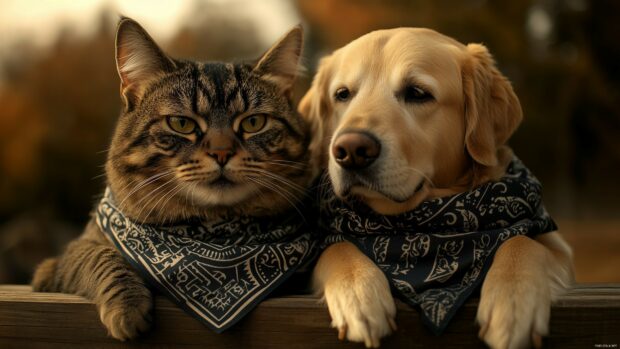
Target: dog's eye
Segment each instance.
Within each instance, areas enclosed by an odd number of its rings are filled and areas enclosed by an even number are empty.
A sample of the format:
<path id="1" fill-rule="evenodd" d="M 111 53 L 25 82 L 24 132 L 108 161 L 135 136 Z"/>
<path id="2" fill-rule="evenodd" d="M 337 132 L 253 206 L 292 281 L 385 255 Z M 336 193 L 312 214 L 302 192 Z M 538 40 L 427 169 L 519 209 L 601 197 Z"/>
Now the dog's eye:
<path id="1" fill-rule="evenodd" d="M 342 102 L 347 101 L 350 97 L 351 94 L 348 88 L 344 87 L 337 89 L 334 96 L 337 101 L 341 101 Z"/>
<path id="2" fill-rule="evenodd" d="M 404 101 L 407 103 L 422 103 L 433 99 L 432 95 L 424 90 L 414 85 L 410 85 L 404 88 L 403 95 Z"/>

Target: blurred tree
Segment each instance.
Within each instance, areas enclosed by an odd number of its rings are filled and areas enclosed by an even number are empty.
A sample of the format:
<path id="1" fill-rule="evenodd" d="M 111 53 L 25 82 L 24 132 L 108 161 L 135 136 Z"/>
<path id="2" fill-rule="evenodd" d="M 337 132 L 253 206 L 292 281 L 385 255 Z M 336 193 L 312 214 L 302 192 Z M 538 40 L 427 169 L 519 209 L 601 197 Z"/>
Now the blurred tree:
<path id="1" fill-rule="evenodd" d="M 19 67 L 10 73 L 0 94 L 0 105 L 13 107 L 4 107 L 2 122 L 8 125 L 2 128 L 4 143 L 12 146 L 2 148 L 3 152 L 0 167 L 7 176 L 3 178 L 0 195 L 0 215 L 5 217 L 34 207 L 55 206 L 60 203 L 59 217 L 75 222 L 85 221 L 94 195 L 100 190 L 101 182 L 92 179 L 102 171 L 97 167 L 104 163 L 105 154 L 97 152 L 105 149 L 111 129 L 119 112 L 118 83 L 115 70 L 112 28 L 108 25 L 110 21 L 105 13 L 100 20 L 100 27 L 95 36 L 86 40 L 74 38 L 68 29 L 63 31 L 54 47 L 27 68 Z"/>
<path id="2" fill-rule="evenodd" d="M 257 21 L 240 21 L 235 13 L 226 6 L 214 4 L 209 2 L 195 2 L 192 19 L 183 25 L 175 37 L 166 45 L 166 51 L 177 57 L 185 57 L 200 60 L 225 61 L 236 61 L 257 58 L 264 49 L 262 40 L 258 35 Z"/>
<path id="3" fill-rule="evenodd" d="M 114 62 L 113 31 L 108 14 L 104 12 L 99 21 L 99 29 L 93 37 L 79 40 L 66 28 L 49 52 L 38 52 L 37 59 L 27 55 L 37 52 L 26 44 L 18 45 L 15 57 L 26 56 L 22 66 L 15 62 L 5 68 L 4 81 L 0 93 L 0 173 L 0 221 L 7 222 L 0 226 L 0 282 L 27 282 L 34 265 L 44 257 L 59 253 L 65 242 L 79 232 L 79 226 L 87 220 L 94 198 L 102 189 L 102 178 L 94 179 L 101 171 L 106 155 L 102 152 L 107 145 L 111 130 L 119 111 L 118 83 Z"/>

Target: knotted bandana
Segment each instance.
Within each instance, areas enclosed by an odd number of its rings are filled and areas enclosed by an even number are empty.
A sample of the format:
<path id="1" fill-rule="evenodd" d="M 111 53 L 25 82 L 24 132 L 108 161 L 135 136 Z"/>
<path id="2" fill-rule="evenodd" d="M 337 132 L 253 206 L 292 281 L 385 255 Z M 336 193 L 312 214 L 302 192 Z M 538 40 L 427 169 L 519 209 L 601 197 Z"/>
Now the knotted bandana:
<path id="1" fill-rule="evenodd" d="M 393 287 L 404 301 L 420 309 L 423 320 L 435 334 L 441 334 L 455 313 L 482 281 L 491 263 L 493 255 L 502 242 L 517 235 L 533 236 L 558 229 L 541 202 L 541 184 L 519 160 L 514 158 L 501 181 L 487 183 L 471 191 L 423 202 L 415 210 L 392 216 L 381 215 L 358 203 L 347 203 L 338 199 L 330 188 L 322 194 L 321 225 L 329 234 L 326 238 L 326 244 L 344 241 L 351 241 L 383 271 Z"/>
<path id="2" fill-rule="evenodd" d="M 125 258 L 142 276 L 183 309 L 200 320 L 214 331 L 220 333 L 230 327 L 256 306 L 264 298 L 296 271 L 310 263 L 316 255 L 316 238 L 304 220 L 297 213 L 264 218 L 236 217 L 229 220 L 214 222 L 191 221 L 171 226 L 157 226 L 137 223 L 122 214 L 114 200 L 112 192 L 108 187 L 96 210 L 96 221 L 102 232 L 110 239 Z"/>

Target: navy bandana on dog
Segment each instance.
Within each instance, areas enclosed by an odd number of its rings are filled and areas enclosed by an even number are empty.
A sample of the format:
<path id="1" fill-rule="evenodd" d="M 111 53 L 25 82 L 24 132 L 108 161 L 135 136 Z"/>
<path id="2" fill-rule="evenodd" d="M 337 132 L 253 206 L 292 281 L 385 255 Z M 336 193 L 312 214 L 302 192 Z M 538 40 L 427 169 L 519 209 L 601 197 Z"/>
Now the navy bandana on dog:
<path id="1" fill-rule="evenodd" d="M 212 222 L 193 221 L 171 226 L 156 226 L 136 223 L 124 215 L 119 209 L 108 187 L 96 210 L 96 223 L 130 264 L 146 279 L 187 312 L 196 317 L 219 334 L 238 321 L 292 274 L 312 261 L 316 254 L 315 237 L 303 219 L 294 214 L 266 218 L 236 217 L 226 221 Z"/>
<path id="2" fill-rule="evenodd" d="M 343 241 L 351 241 L 383 271 L 393 287 L 406 302 L 420 309 L 424 321 L 437 335 L 443 331 L 455 313 L 482 281 L 491 263 L 493 255 L 502 242 L 517 235 L 531 236 L 556 230 L 556 226 L 541 203 L 541 184 L 516 157 L 501 180 L 487 183 L 471 191 L 423 202 L 416 209 L 402 214 L 391 216 L 380 215 L 359 204 L 344 202 L 335 197 L 333 191 L 329 190 L 322 194 L 321 224 L 329 233 L 326 239 L 327 244 Z"/>

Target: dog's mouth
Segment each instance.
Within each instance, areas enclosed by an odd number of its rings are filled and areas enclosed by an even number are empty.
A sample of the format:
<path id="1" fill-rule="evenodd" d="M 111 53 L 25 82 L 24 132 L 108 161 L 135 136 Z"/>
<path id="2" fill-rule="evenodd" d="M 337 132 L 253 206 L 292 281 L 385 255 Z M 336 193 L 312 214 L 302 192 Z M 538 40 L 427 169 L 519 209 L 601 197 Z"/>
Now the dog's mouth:
<path id="1" fill-rule="evenodd" d="M 373 199 L 388 200 L 398 204 L 401 204 L 409 201 L 424 190 L 426 181 L 422 178 L 411 193 L 394 193 L 385 189 L 381 186 L 358 177 L 356 180 L 350 181 L 349 184 L 344 186 L 340 196 L 346 199 L 353 197 L 364 200 L 366 198 Z"/>
<path id="2" fill-rule="evenodd" d="M 416 195 L 417 194 L 423 190 L 425 184 L 425 180 L 423 179 L 422 179 L 419 184 L 415 188 L 412 196 Z"/>

